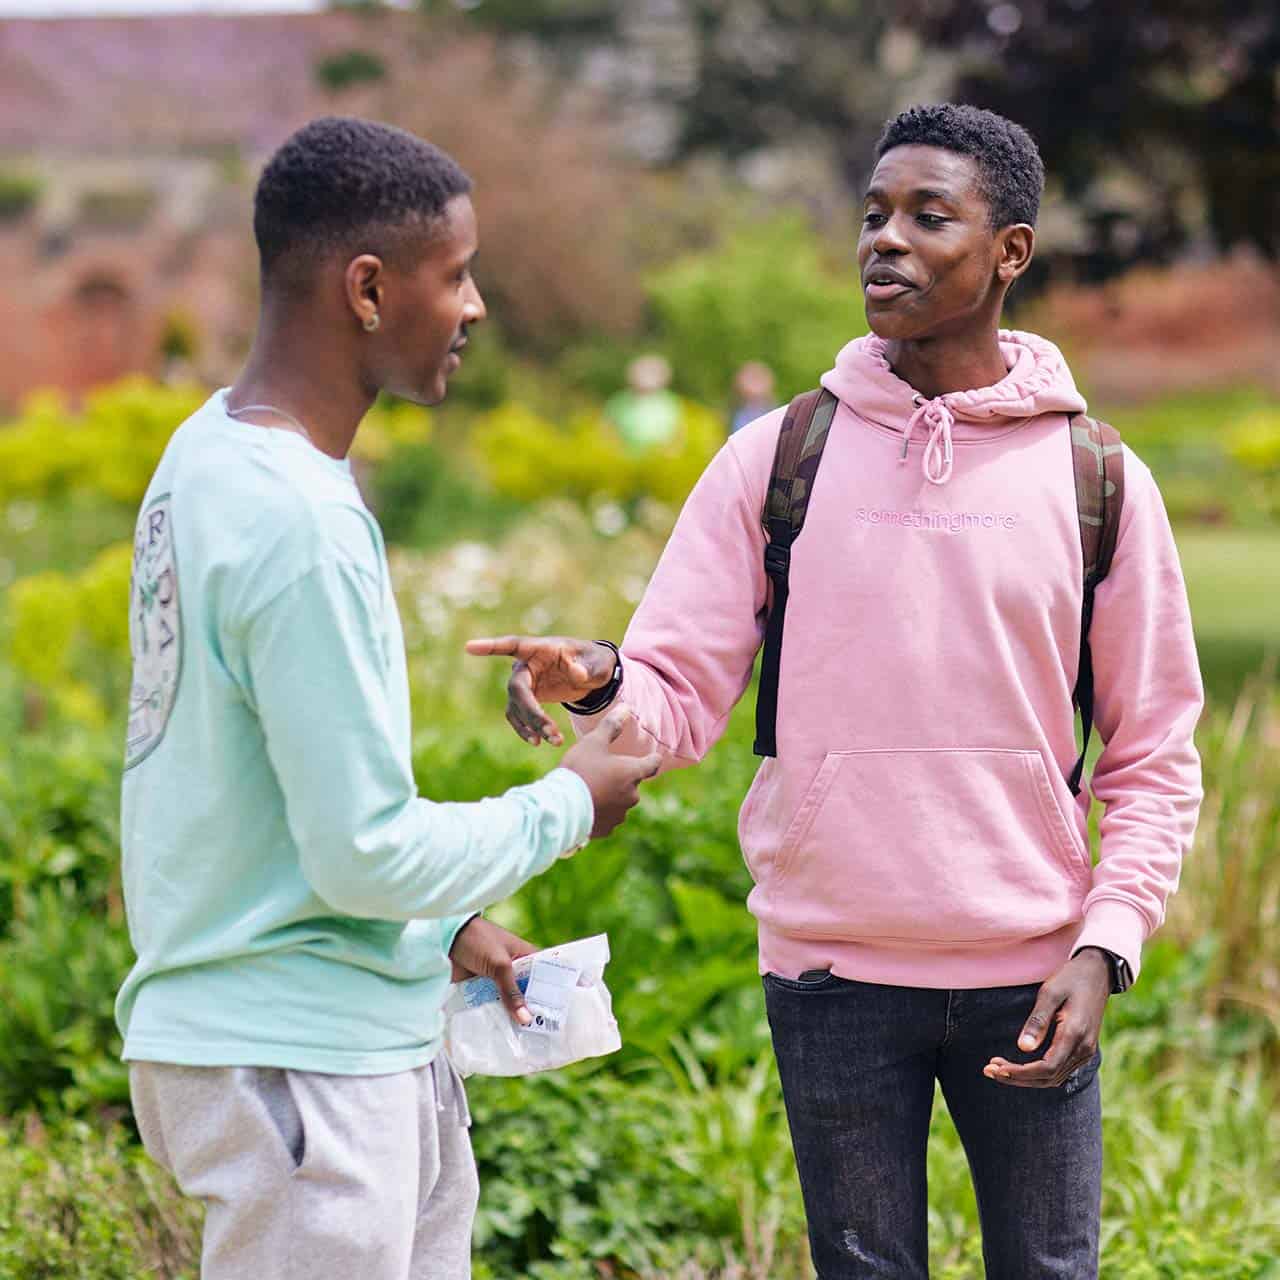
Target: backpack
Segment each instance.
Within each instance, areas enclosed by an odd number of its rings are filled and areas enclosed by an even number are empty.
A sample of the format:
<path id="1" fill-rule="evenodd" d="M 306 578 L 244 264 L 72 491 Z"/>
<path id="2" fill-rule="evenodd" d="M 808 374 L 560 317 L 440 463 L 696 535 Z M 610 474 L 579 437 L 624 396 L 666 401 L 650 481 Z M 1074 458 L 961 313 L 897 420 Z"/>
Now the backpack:
<path id="1" fill-rule="evenodd" d="M 776 757 L 777 697 L 792 544 L 802 530 L 812 489 L 838 402 L 837 397 L 822 387 L 792 399 L 781 426 L 761 520 L 767 538 L 763 566 L 774 593 L 766 625 L 756 713 L 755 755 Z M 1079 794 L 1093 722 L 1094 684 L 1089 635 L 1096 589 L 1110 571 L 1124 497 L 1124 468 L 1120 436 L 1111 425 L 1078 413 L 1069 417 L 1075 488 L 1084 567 L 1079 668 L 1072 705 L 1081 712 L 1082 750 L 1067 782 L 1074 796 Z"/>

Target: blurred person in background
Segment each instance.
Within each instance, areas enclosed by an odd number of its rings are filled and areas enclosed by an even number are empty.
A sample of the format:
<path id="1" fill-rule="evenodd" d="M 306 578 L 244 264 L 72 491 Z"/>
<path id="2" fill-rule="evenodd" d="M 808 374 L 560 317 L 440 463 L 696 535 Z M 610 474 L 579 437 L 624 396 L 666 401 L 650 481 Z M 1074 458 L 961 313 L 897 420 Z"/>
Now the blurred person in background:
<path id="1" fill-rule="evenodd" d="M 770 411 L 776 407 L 774 374 L 769 366 L 759 361 L 750 361 L 743 364 L 736 372 L 733 383 L 733 408 L 731 413 L 729 435 L 733 434 Z"/>
<path id="2" fill-rule="evenodd" d="M 424 405 L 441 401 L 484 305 L 470 270 L 479 245 L 468 177 L 449 156 L 414 135 L 367 121 L 331 118 L 314 121 L 287 140 L 266 166 L 256 190 L 254 226 L 262 264 L 259 329 L 244 371 L 177 430 L 158 465 L 137 523 L 131 605 L 132 688 L 123 792 L 123 878 L 130 934 L 138 956 L 116 1005 L 138 1125 L 148 1151 L 206 1206 L 201 1274 L 208 1280 L 294 1275 L 314 1280 L 460 1280 L 468 1276 L 477 1184 L 463 1084 L 442 1053 L 442 1007 L 451 978 L 492 977 L 513 1019 L 530 1023 L 511 962 L 534 948 L 477 914 L 621 820 L 658 762 L 610 753 L 625 714 L 574 748 L 542 780 L 475 803 L 434 803 L 419 796 L 412 769 L 409 690 L 404 647 L 381 531 L 355 488 L 347 451 L 380 391 Z"/>
<path id="3" fill-rule="evenodd" d="M 627 367 L 627 387 L 609 398 L 604 407 L 605 418 L 617 431 L 630 452 L 639 454 L 668 443 L 674 439 L 680 428 L 681 412 L 679 399 L 669 389 L 672 374 L 670 364 L 662 355 L 646 354 L 633 359 Z"/>
<path id="4" fill-rule="evenodd" d="M 756 748 L 765 758 L 741 809 L 739 832 L 752 878 L 765 998 L 820 1280 L 927 1277 L 926 1145 L 937 1083 L 966 1149 L 977 1194 L 987 1280 L 1097 1276 L 1102 1175 L 1099 1033 L 1108 999 L 1138 977 L 1143 943 L 1160 924 L 1196 825 L 1202 783 L 1193 734 L 1204 701 L 1182 573 L 1162 500 L 1149 471 L 1127 448 L 1097 448 L 1092 471 L 1123 459 L 1115 550 L 1089 626 L 1075 431 L 1086 406 L 1058 349 L 1042 337 L 998 328 L 1006 293 L 1031 263 L 1044 170 L 1035 144 L 1023 128 L 990 112 L 946 104 L 906 110 L 880 136 L 857 252 L 871 335 L 846 345 L 821 381 L 834 414 L 817 469 L 794 471 L 808 503 L 803 532 L 789 548 L 789 595 L 775 716 Z M 470 642 L 472 653 L 514 656 L 507 716 L 527 742 L 560 737 L 542 702 L 568 701 L 585 736 L 620 699 L 634 711 L 623 745 L 673 767 L 697 763 L 717 741 L 750 682 L 780 571 L 762 525 L 784 409 L 732 434 L 690 495 L 618 652 L 598 641 L 512 636 Z M 1105 745 L 1087 785 L 1081 785 L 1073 690 L 1091 668 L 1094 712 Z M 1090 790 L 1102 803 L 1098 861 L 1090 853 Z"/>

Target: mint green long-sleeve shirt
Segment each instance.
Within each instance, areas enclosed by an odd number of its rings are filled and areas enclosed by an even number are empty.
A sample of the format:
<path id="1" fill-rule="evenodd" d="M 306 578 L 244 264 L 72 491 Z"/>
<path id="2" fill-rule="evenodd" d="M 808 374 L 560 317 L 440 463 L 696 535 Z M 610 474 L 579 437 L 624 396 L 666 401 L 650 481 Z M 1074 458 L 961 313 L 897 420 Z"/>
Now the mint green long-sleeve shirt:
<path id="1" fill-rule="evenodd" d="M 348 464 L 328 458 L 295 433 L 241 423 L 227 416 L 221 391 L 175 433 L 148 489 L 136 529 L 130 625 L 133 667 L 122 815 L 125 901 L 137 960 L 116 1002 L 126 1058 L 196 1065 L 260 1065 L 343 1074 L 379 1074 L 421 1067 L 438 1052 L 453 936 L 470 914 L 506 896 L 587 837 L 593 820 L 591 796 L 579 776 L 557 768 L 538 782 L 474 804 L 435 803 L 419 797 L 411 770 L 409 696 L 403 641 L 380 529 L 358 494 Z"/>

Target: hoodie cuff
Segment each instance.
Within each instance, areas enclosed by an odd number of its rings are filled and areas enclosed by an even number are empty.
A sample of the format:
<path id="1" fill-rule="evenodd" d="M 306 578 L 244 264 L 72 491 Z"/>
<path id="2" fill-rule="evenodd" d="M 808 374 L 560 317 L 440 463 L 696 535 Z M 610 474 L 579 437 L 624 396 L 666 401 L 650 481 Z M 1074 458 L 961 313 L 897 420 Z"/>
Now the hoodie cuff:
<path id="1" fill-rule="evenodd" d="M 1147 921 L 1139 911 L 1115 899 L 1105 899 L 1094 904 L 1086 913 L 1083 927 L 1072 946 L 1072 955 L 1084 947 L 1097 947 L 1121 957 L 1128 964 L 1131 978 L 1136 981 L 1140 970 L 1141 950 L 1148 933 Z"/>

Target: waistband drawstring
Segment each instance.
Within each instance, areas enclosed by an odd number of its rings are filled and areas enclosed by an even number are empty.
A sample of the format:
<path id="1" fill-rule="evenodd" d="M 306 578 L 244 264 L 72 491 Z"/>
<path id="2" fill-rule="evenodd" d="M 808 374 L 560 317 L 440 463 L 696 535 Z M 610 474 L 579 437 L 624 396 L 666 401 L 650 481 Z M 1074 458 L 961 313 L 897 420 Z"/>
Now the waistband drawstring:
<path id="1" fill-rule="evenodd" d="M 436 1098 L 436 1109 L 439 1114 L 443 1114 L 447 1111 L 446 1094 L 452 1102 L 457 1122 L 461 1127 L 471 1127 L 471 1118 L 464 1083 L 445 1052 L 441 1051 L 431 1062 L 431 1070 Z"/>

